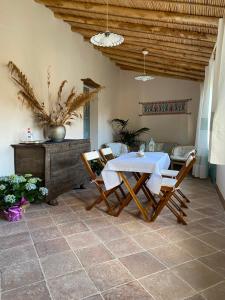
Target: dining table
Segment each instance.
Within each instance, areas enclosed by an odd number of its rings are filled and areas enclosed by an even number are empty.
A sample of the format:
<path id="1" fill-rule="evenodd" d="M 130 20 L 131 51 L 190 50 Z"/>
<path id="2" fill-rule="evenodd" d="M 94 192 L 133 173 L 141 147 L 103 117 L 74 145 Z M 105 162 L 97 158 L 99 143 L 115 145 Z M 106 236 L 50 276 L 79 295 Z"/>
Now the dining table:
<path id="1" fill-rule="evenodd" d="M 154 202 L 154 194 L 159 194 L 161 189 L 162 179 L 161 170 L 169 168 L 170 164 L 170 159 L 168 153 L 158 152 L 146 152 L 142 153 L 138 152 L 129 152 L 107 162 L 101 174 L 107 191 L 119 185 L 123 182 L 127 189 L 128 193 L 125 198 L 119 206 L 117 213 L 118 216 L 120 213 L 130 202 L 133 199 L 142 215 L 146 221 L 150 221 L 150 217 L 146 208 L 142 204 L 138 197 L 138 192 L 142 189 L 148 201 Z M 128 178 L 127 173 L 132 173 L 136 180 L 135 184 L 132 187 L 132 185 Z"/>

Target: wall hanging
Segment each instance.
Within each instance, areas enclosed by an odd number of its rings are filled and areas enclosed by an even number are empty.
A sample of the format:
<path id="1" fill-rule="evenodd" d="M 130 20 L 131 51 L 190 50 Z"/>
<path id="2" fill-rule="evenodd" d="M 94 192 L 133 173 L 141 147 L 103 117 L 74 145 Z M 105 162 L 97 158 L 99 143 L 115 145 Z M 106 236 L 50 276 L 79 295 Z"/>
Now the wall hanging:
<path id="1" fill-rule="evenodd" d="M 140 105 L 141 103 L 141 111 L 140 116 L 155 115 L 159 115 L 178 114 L 190 114 L 188 111 L 188 102 L 192 100 L 193 99 L 184 99 L 180 100 L 170 100 L 154 102 L 139 102 Z"/>

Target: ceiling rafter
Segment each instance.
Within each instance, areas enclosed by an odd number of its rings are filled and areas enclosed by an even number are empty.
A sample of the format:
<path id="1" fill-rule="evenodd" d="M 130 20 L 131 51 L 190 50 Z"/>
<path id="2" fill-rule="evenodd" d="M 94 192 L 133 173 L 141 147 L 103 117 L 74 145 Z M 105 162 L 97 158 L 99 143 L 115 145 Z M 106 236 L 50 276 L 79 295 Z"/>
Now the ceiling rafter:
<path id="1" fill-rule="evenodd" d="M 218 22 L 219 18 L 225 15 L 225 0 L 113 0 L 108 0 L 109 4 L 109 29 L 113 32 L 123 35 L 125 40 L 123 44 L 117 47 L 108 49 L 94 46 L 97 49 L 104 55 L 116 63 L 121 69 L 131 70 L 139 72 L 143 71 L 143 57 L 141 53 L 143 49 L 147 49 L 150 55 L 146 57 L 146 69 L 149 74 L 159 76 L 164 76 L 184 79 L 201 81 L 204 77 L 205 66 L 207 65 L 213 50 L 216 40 L 218 29 Z M 34 0 L 38 3 L 42 4 L 51 9 L 55 17 L 65 22 L 71 26 L 71 30 L 82 35 L 85 41 L 90 42 L 90 38 L 97 33 L 106 31 L 106 6 L 107 0 Z"/>

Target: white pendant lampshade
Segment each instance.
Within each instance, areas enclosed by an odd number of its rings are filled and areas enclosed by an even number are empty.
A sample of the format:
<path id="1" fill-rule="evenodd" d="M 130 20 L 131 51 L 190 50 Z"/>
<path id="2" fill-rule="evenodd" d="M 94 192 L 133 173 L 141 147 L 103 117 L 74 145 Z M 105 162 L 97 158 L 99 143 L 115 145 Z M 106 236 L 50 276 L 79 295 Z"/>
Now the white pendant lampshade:
<path id="1" fill-rule="evenodd" d="M 147 81 L 152 80 L 155 78 L 151 76 L 146 74 L 145 65 L 145 58 L 147 54 L 148 56 L 148 52 L 147 50 L 143 50 L 142 53 L 143 53 L 144 63 L 144 73 L 141 75 L 135 77 L 135 80 L 146 82 Z"/>
<path id="2" fill-rule="evenodd" d="M 124 41 L 124 40 L 123 36 L 107 31 L 103 33 L 99 33 L 91 37 L 90 42 L 91 40 L 91 43 L 97 46 L 106 47 L 112 47 L 117 46 L 123 43 Z"/>
<path id="3" fill-rule="evenodd" d="M 118 34 L 110 32 L 108 28 L 108 20 L 109 16 L 108 11 L 108 0 L 107 1 L 107 18 L 106 27 L 106 31 L 102 33 L 99 33 L 95 35 L 90 38 L 90 42 L 96 46 L 107 47 L 112 47 L 117 46 L 123 43 L 124 41 L 124 37 Z"/>

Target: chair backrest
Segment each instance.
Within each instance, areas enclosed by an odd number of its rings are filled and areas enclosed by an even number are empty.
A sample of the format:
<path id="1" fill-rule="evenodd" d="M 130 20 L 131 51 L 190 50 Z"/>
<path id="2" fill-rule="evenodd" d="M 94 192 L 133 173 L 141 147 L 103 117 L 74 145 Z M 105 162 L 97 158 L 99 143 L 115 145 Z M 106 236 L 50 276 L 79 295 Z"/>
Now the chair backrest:
<path id="1" fill-rule="evenodd" d="M 92 151 L 90 152 L 82 153 L 81 156 L 81 158 L 91 178 L 91 179 L 95 180 L 96 179 L 98 174 L 96 174 L 96 170 L 93 169 L 93 166 L 96 165 L 103 169 L 104 167 L 104 165 L 102 161 L 98 151 Z"/>
<path id="2" fill-rule="evenodd" d="M 196 157 L 194 153 L 193 153 L 189 155 L 188 159 L 187 159 L 185 164 L 181 169 L 177 177 L 177 182 L 175 186 L 176 187 L 178 187 L 184 179 L 188 174 L 192 168 L 196 161 Z"/>
<path id="3" fill-rule="evenodd" d="M 99 152 L 102 158 L 105 163 L 109 160 L 114 159 L 115 157 L 113 154 L 112 149 L 109 147 L 105 148 L 103 148 L 99 149 Z"/>

